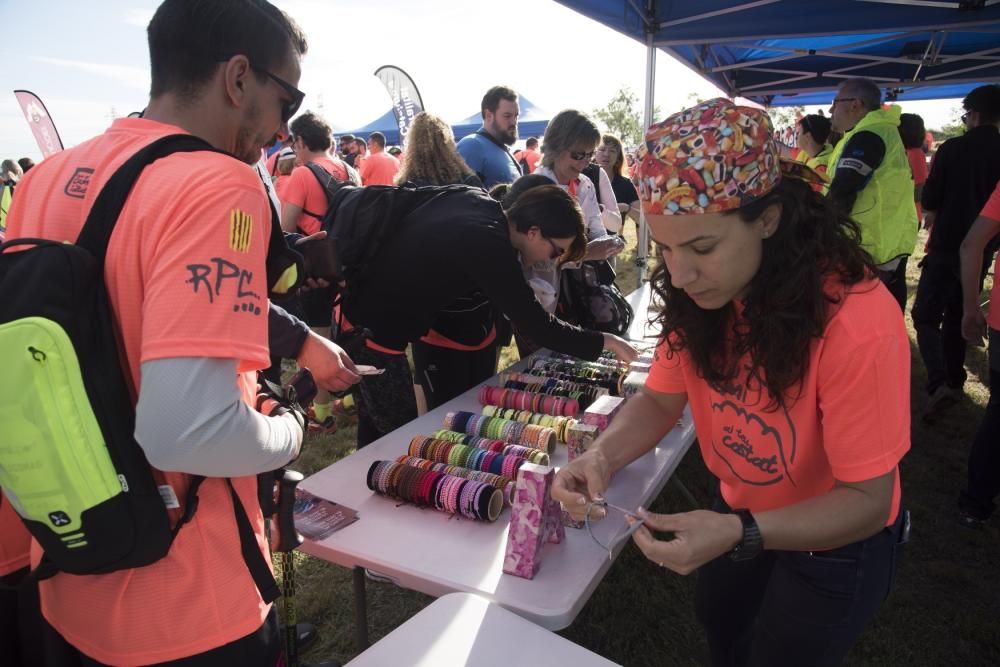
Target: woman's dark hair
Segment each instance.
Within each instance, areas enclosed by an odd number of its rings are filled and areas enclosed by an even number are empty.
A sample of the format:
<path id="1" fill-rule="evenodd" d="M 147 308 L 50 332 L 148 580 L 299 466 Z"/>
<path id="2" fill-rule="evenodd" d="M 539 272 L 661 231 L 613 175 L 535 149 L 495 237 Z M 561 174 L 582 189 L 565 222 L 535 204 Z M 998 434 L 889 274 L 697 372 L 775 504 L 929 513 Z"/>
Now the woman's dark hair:
<path id="1" fill-rule="evenodd" d="M 585 222 L 581 209 L 573 197 L 560 187 L 547 178 L 540 176 L 546 182 L 535 185 L 529 185 L 518 190 L 518 184 L 531 176 L 518 179 L 512 186 L 502 203 L 508 219 L 520 233 L 526 233 L 533 227 L 537 227 L 544 238 L 572 238 L 573 240 L 568 250 L 560 259 L 560 263 L 580 260 L 586 252 L 587 240 Z"/>
<path id="2" fill-rule="evenodd" d="M 900 124 L 898 128 L 899 133 L 905 148 L 909 149 L 922 147 L 924 142 L 926 133 L 924 121 L 921 116 L 916 114 L 904 113 L 900 115 Z"/>
<path id="3" fill-rule="evenodd" d="M 771 193 L 732 213 L 746 224 L 759 220 L 770 205 L 781 206 L 780 223 L 775 233 L 763 242 L 762 261 L 745 294 L 742 317 L 737 318 L 733 303 L 716 310 L 701 309 L 683 290 L 672 286 L 670 276 L 662 257 L 650 280 L 663 305 L 656 320 L 671 352 L 687 351 L 698 373 L 717 392 L 741 374 L 747 357 L 750 365 L 748 386 L 768 390 L 768 410 L 795 401 L 809 362 L 811 343 L 823 335 L 829 316 L 829 306 L 840 302 L 840 292 L 831 280 L 844 287 L 853 285 L 876 273 L 873 260 L 860 246 L 860 228 L 836 204 L 812 190 L 808 184 L 797 179 L 783 178 Z"/>
<path id="4" fill-rule="evenodd" d="M 805 115 L 799 122 L 800 131 L 807 133 L 821 146 L 828 141 L 831 131 L 831 121 L 824 116 L 816 114 Z"/>
<path id="5" fill-rule="evenodd" d="M 306 111 L 295 118 L 291 123 L 289 129 L 294 136 L 300 137 L 308 149 L 313 152 L 327 151 L 333 144 L 333 132 L 331 127 L 321 118 L 312 111 Z"/>
<path id="6" fill-rule="evenodd" d="M 266 77 L 265 71 L 272 71 L 285 61 L 293 51 L 301 57 L 307 50 L 306 38 L 292 19 L 279 9 L 264 0 L 164 0 L 157 9 L 147 29 L 151 69 L 151 98 L 170 92 L 193 97 L 202 85 L 209 80 L 220 63 L 236 55 L 246 55 L 260 80 Z"/>

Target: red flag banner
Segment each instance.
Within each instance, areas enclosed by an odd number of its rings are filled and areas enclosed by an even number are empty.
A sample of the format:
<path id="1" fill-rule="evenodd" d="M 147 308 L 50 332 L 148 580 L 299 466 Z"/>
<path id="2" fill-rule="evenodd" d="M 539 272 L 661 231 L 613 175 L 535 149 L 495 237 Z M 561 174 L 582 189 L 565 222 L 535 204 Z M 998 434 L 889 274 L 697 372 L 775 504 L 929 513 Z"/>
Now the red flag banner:
<path id="1" fill-rule="evenodd" d="M 34 93 L 24 90 L 15 90 L 14 93 L 18 101 L 35 138 L 36 142 L 44 157 L 47 157 L 63 149 L 63 145 L 53 122 L 41 100 Z"/>

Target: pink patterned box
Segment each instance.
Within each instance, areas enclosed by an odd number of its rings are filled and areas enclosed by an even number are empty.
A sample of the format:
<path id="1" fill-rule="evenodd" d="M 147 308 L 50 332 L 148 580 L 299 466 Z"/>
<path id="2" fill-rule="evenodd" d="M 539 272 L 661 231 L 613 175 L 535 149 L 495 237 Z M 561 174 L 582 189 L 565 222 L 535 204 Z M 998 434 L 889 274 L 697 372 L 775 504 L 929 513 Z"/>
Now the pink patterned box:
<path id="1" fill-rule="evenodd" d="M 594 425 L 577 422 L 570 427 L 567 436 L 567 448 L 568 460 L 572 461 L 574 459 L 585 452 L 590 445 L 596 438 L 598 434 L 598 429 Z"/>
<path id="2" fill-rule="evenodd" d="M 519 469 L 514 495 L 503 569 L 505 573 L 532 579 L 539 569 L 543 545 L 548 542 L 559 543 L 565 539 L 565 531 L 562 525 L 559 504 L 551 499 L 550 491 L 555 473 L 554 468 L 530 463 L 526 463 Z"/>
<path id="3" fill-rule="evenodd" d="M 599 398 L 590 405 L 585 412 L 583 419 L 583 423 L 593 425 L 598 428 L 598 433 L 603 432 L 610 424 L 613 418 L 617 413 L 624 402 L 625 398 L 606 395 Z"/>

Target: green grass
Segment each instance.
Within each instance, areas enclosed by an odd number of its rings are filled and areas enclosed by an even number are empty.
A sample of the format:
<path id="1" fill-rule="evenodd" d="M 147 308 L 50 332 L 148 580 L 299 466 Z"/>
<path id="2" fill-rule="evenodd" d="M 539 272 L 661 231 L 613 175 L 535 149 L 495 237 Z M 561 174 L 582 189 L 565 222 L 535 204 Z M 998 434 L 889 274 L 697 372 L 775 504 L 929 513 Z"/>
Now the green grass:
<path id="1" fill-rule="evenodd" d="M 913 513 L 913 538 L 906 552 L 895 590 L 848 658 L 848 665 L 972 665 L 1000 665 L 1000 532 L 995 522 L 979 533 L 955 523 L 955 499 L 964 482 L 967 450 L 981 418 L 988 393 L 981 381 L 987 377 L 985 351 L 970 349 L 967 365 L 970 371 L 965 398 L 931 426 L 919 420 L 925 375 L 915 344 L 911 321 L 906 313 L 912 348 L 912 449 L 901 464 L 904 503 Z M 630 666 L 707 665 L 707 647 L 693 610 L 694 575 L 683 577 L 665 571 L 646 560 L 633 545 L 627 546 L 571 627 L 558 634 L 618 663 Z M 298 618 L 318 623 L 322 635 L 305 657 L 316 660 L 333 657 L 345 662 L 355 656 L 351 571 L 297 553 Z M 391 585 L 368 581 L 370 641 L 375 642 L 431 602 L 431 597 Z M 310 437 L 295 468 L 309 475 L 353 452 L 355 429 L 346 424 L 333 436 Z M 709 477 L 694 447 L 678 469 L 678 474 L 703 506 L 709 502 Z M 635 288 L 634 225 L 628 225 L 629 249 L 618 260 L 619 285 L 626 294 Z M 670 484 L 651 507 L 659 513 L 690 509 Z M 910 302 L 919 273 L 914 256 L 909 267 Z M 502 351 L 502 367 L 518 359 L 514 346 Z"/>

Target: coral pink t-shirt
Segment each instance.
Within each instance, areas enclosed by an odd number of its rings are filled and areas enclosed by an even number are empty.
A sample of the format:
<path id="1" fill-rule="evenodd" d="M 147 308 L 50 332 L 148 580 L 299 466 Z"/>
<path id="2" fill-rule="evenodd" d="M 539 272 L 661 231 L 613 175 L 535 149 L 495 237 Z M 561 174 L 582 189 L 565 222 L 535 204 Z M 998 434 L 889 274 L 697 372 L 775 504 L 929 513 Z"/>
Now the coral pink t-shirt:
<path id="1" fill-rule="evenodd" d="M 267 196 L 254 168 L 224 154 L 200 151 L 170 155 L 145 168 L 127 199 L 109 245 L 104 273 L 110 300 L 120 331 L 127 368 L 135 388 L 141 387 L 141 362 L 171 357 L 206 357 L 238 360 L 238 374 L 232 379 L 248 405 L 253 405 L 257 370 L 268 366 L 266 255 L 271 220 Z M 261 598 L 242 557 L 231 497 L 225 479 L 209 478 L 200 486 L 198 512 L 179 532 L 166 557 L 148 566 L 106 574 L 80 576 L 61 573 L 39 583 L 44 618 L 70 643 L 100 663 L 133 665 L 165 662 L 207 651 L 252 633 L 260 627 L 270 607 Z M 33 169 L 22 182 L 8 221 L 10 238 L 35 237 L 74 242 L 98 193 L 117 168 L 137 151 L 162 136 L 185 132 L 180 128 L 144 119 L 117 119 L 105 133 L 78 146 L 52 155 Z M 269 561 L 254 475 L 232 480 L 254 529 L 259 549 Z M 181 473 L 160 473 L 182 503 L 191 477 Z M 169 511 L 175 521 L 181 509 Z M 33 562 L 41 555 L 34 545 Z"/>
<path id="2" fill-rule="evenodd" d="M 4 576 L 28 566 L 30 553 L 31 536 L 8 500 L 4 496 L 0 501 L 0 576 Z"/>
<path id="3" fill-rule="evenodd" d="M 1000 254 L 998 256 L 994 266 L 994 279 L 990 294 L 990 306 L 988 310 L 987 319 L 988 326 L 995 330 L 1000 330 Z M 1000 222 L 1000 183 L 999 183 L 984 207 L 981 212 L 981 216 Z"/>
<path id="4" fill-rule="evenodd" d="M 297 223 L 298 228 L 307 236 L 319 231 L 322 218 L 327 211 L 327 199 L 325 191 L 316 177 L 306 165 L 295 167 L 290 175 L 281 177 L 282 185 L 278 191 L 278 195 L 283 204 L 288 203 L 300 207 L 302 211 Z M 344 164 L 338 160 L 334 161 L 328 158 L 320 158 L 311 160 L 338 181 L 347 181 L 348 173 Z"/>
<path id="5" fill-rule="evenodd" d="M 359 170 L 363 185 L 394 185 L 396 176 L 400 168 L 399 160 L 384 152 L 370 153 L 363 161 Z"/>
<path id="6" fill-rule="evenodd" d="M 879 281 L 866 281 L 850 288 L 840 305 L 831 305 L 831 316 L 822 337 L 812 342 L 809 362 L 798 399 L 783 408 L 768 409 L 769 395 L 743 373 L 719 393 L 698 376 L 687 352 L 672 353 L 663 342 L 658 346 L 646 387 L 662 393 L 687 393 L 703 458 L 708 468 L 720 481 L 722 496 L 729 506 L 759 512 L 788 506 L 832 491 L 836 482 L 859 482 L 875 478 L 894 470 L 910 445 L 910 346 L 899 308 Z M 888 524 L 895 520 L 900 503 L 900 484 L 897 470 Z"/>

